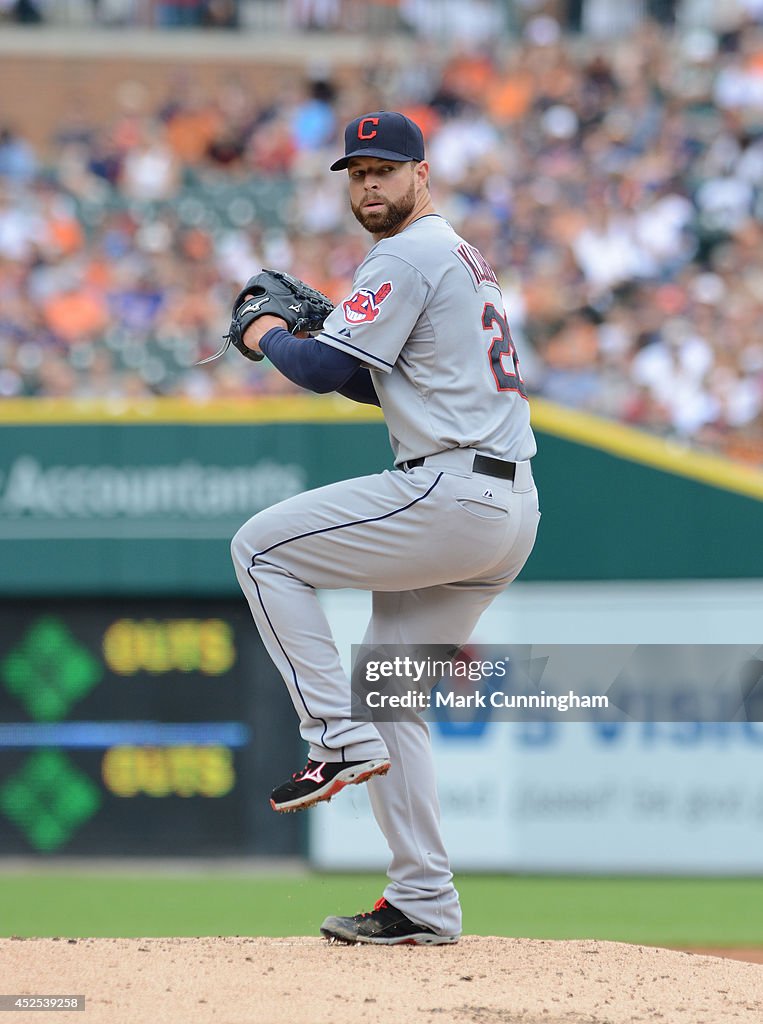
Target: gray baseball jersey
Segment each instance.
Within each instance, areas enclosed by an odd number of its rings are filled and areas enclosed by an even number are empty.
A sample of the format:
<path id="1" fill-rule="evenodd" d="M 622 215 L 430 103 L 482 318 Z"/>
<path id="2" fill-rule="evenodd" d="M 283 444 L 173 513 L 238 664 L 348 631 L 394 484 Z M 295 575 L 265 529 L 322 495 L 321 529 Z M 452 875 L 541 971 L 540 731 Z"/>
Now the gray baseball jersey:
<path id="1" fill-rule="evenodd" d="M 320 589 L 354 588 L 372 591 L 372 614 L 363 644 L 376 645 L 465 644 L 484 609 L 519 573 L 533 547 L 539 518 L 538 501 L 529 461 L 535 450 L 526 398 L 495 275 L 479 253 L 438 216 L 428 215 L 374 246 L 355 277 L 352 294 L 327 318 L 320 340 L 359 358 L 371 371 L 400 469 L 338 482 L 296 496 L 258 514 L 242 526 L 231 543 L 235 570 L 265 645 L 286 683 L 317 773 L 328 763 L 391 764 L 388 775 L 369 780 L 371 806 L 392 853 L 384 897 L 413 921 L 452 941 L 461 933 L 461 909 L 440 830 L 436 780 L 427 725 L 414 711 L 402 721 L 373 723 L 351 719 L 351 685 L 316 593 Z"/>
<path id="2" fill-rule="evenodd" d="M 354 277 L 352 295 L 339 304 L 326 321 L 318 340 L 358 357 L 369 368 L 385 418 L 397 464 L 455 447 L 472 447 L 489 456 L 516 462 L 531 458 L 536 452 L 525 391 L 505 314 L 502 295 L 495 274 L 479 252 L 462 239 L 442 217 L 432 214 L 415 221 L 401 233 L 380 241 L 371 250 Z"/>

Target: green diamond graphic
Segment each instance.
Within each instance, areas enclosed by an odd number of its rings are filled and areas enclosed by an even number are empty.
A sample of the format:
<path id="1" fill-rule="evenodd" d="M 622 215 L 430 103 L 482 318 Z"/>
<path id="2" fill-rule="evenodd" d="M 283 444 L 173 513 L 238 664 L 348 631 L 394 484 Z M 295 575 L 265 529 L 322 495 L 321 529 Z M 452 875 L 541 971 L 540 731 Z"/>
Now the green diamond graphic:
<path id="1" fill-rule="evenodd" d="M 43 851 L 54 850 L 66 843 L 73 833 L 97 812 L 102 802 L 102 797 L 96 785 L 73 765 L 67 757 L 55 750 L 41 750 L 30 756 L 17 772 L 0 788 L 0 808 L 20 830 L 34 848 Z"/>
<path id="2" fill-rule="evenodd" d="M 34 719 L 48 721 L 64 718 L 70 707 L 97 685 L 102 677 L 103 671 L 101 663 L 74 638 L 63 622 L 53 617 L 45 617 L 34 622 L 18 645 L 0 661 L 0 676 L 8 691 L 19 700 Z"/>

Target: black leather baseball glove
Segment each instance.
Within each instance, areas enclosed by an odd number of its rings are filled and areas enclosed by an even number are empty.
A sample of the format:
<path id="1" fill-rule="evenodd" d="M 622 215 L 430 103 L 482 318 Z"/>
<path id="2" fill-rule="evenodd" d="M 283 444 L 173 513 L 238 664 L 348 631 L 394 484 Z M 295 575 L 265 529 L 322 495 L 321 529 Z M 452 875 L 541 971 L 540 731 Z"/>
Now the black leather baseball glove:
<path id="1" fill-rule="evenodd" d="M 224 353 L 232 343 L 245 357 L 253 361 L 260 361 L 264 356 L 249 349 L 243 341 L 243 334 L 253 321 L 266 314 L 277 316 L 286 321 L 287 327 L 291 333 L 316 331 L 321 329 L 326 318 L 334 307 L 331 301 L 326 295 L 290 274 L 272 270 L 264 269 L 246 282 L 234 301 L 230 326 L 221 349 L 212 356 L 200 361 L 199 365 L 211 361 Z"/>

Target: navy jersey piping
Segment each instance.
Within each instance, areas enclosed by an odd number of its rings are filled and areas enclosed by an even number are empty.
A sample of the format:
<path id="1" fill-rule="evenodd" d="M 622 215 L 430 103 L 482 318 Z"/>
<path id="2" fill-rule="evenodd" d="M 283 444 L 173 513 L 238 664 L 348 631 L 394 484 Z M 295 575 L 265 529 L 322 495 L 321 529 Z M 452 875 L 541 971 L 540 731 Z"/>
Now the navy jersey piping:
<path id="1" fill-rule="evenodd" d="M 383 359 L 372 353 L 357 346 L 350 344 L 346 339 L 329 333 L 323 330 L 316 340 L 320 341 L 322 335 L 340 343 L 344 346 L 352 349 L 360 353 L 364 356 L 378 363 L 382 363 L 386 366 L 393 368 L 394 364 Z"/>

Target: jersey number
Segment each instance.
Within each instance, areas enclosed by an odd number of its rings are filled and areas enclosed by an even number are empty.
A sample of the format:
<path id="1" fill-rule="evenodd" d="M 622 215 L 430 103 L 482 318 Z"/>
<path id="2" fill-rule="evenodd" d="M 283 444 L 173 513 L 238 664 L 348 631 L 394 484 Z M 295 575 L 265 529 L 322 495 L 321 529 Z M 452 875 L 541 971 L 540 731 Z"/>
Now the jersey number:
<path id="1" fill-rule="evenodd" d="M 492 303 L 485 303 L 482 316 L 482 326 L 485 331 L 498 330 L 491 340 L 489 355 L 491 369 L 498 391 L 514 391 L 527 399 L 527 391 L 520 371 L 518 359 L 512 340 L 508 323 L 504 315 L 499 312 Z M 503 360 L 509 356 L 512 371 L 507 370 Z"/>

